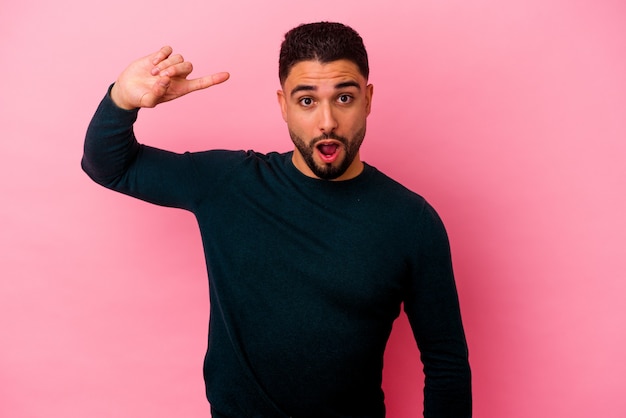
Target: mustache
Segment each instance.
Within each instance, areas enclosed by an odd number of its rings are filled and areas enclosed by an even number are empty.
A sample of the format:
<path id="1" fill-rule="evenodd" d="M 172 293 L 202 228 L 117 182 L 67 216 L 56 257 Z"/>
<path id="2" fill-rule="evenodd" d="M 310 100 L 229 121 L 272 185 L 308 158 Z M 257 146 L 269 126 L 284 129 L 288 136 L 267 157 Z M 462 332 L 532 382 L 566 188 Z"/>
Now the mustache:
<path id="1" fill-rule="evenodd" d="M 331 139 L 336 140 L 340 142 L 345 146 L 347 146 L 348 142 L 347 138 L 343 137 L 331 132 L 332 133 L 324 134 L 314 138 L 311 142 L 312 146 L 321 141 Z"/>

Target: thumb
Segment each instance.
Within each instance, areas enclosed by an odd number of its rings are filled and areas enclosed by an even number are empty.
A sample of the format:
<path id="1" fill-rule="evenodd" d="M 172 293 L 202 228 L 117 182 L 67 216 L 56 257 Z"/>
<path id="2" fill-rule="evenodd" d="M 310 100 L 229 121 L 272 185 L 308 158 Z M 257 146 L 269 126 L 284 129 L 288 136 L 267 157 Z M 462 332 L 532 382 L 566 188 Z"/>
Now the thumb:
<path id="1" fill-rule="evenodd" d="M 158 78 L 158 79 L 153 85 L 150 92 L 143 95 L 140 100 L 140 107 L 145 107 L 150 108 L 154 107 L 161 102 L 167 91 L 171 83 L 171 79 L 167 76 L 163 76 Z"/>

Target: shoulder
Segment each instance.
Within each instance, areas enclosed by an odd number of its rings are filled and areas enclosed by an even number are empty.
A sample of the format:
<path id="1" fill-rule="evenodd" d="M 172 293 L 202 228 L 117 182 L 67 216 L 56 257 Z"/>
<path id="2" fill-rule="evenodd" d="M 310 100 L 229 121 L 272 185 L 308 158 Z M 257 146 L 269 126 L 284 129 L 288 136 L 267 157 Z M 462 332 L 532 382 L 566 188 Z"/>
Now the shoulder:
<path id="1" fill-rule="evenodd" d="M 284 167 L 287 156 L 278 152 L 265 153 L 249 150 L 223 150 L 219 149 L 192 153 L 187 153 L 194 171 L 200 182 L 210 181 L 220 183 L 223 188 L 227 182 L 232 186 L 232 182 L 248 187 L 252 187 L 265 179 L 279 176 Z"/>
<path id="2" fill-rule="evenodd" d="M 410 220 L 417 226 L 422 227 L 426 225 L 429 227 L 436 226 L 443 229 L 443 224 L 441 218 L 435 208 L 421 195 L 414 191 L 372 166 L 367 165 L 370 189 L 378 198 L 381 212 L 383 210 L 399 220 L 407 222 Z"/>
<path id="3" fill-rule="evenodd" d="M 421 208 L 427 203 L 424 197 L 382 172 L 373 166 L 366 164 L 366 170 L 364 174 L 366 174 L 368 182 L 373 191 L 386 199 L 390 199 L 390 203 L 399 204 L 403 204 Z"/>
<path id="4" fill-rule="evenodd" d="M 225 169 L 232 167 L 240 167 L 248 165 L 265 165 L 275 163 L 282 163 L 285 158 L 285 154 L 273 152 L 267 154 L 250 150 L 233 150 L 218 149 L 199 152 L 187 153 L 191 160 L 200 167 L 205 166 L 216 166 Z"/>

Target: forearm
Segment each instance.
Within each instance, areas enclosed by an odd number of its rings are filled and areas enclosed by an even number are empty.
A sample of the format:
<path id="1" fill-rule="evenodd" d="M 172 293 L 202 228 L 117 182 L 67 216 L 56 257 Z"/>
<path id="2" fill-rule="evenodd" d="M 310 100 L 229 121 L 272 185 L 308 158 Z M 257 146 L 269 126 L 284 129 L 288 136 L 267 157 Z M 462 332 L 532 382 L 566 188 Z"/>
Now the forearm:
<path id="1" fill-rule="evenodd" d="M 425 383 L 424 390 L 424 418 L 468 418 L 472 416 L 472 406 L 471 373 L 468 356 L 468 349 L 461 321 L 460 315 L 456 309 L 450 310 L 437 312 L 437 319 L 433 318 L 432 322 L 440 322 L 439 331 L 428 336 L 421 335 L 420 340 L 421 359 L 424 366 Z"/>
<path id="2" fill-rule="evenodd" d="M 424 418 L 470 418 L 472 414 L 471 374 L 469 364 L 466 356 L 462 355 L 445 366 L 445 371 L 440 367 L 435 371 L 425 369 L 424 406 Z"/>
<path id="3" fill-rule="evenodd" d="M 467 345 L 457 300 L 456 291 L 450 289 L 446 294 L 432 295 L 435 300 L 439 299 L 440 304 L 447 305 L 445 309 L 441 309 L 429 320 L 438 324 L 420 336 L 421 359 L 424 366 L 425 383 L 424 390 L 424 418 L 468 418 L 472 416 L 471 372 Z M 448 304 L 440 302 L 447 299 Z"/>
<path id="4" fill-rule="evenodd" d="M 129 110 L 121 109 L 111 100 L 110 90 L 101 102 L 92 119 L 87 130 L 84 147 L 84 152 L 81 164 L 83 169 L 94 181 L 107 187 L 114 187 L 115 183 L 126 171 L 138 153 L 140 147 L 135 138 L 133 131 L 133 125 L 137 117 L 137 110 Z"/>

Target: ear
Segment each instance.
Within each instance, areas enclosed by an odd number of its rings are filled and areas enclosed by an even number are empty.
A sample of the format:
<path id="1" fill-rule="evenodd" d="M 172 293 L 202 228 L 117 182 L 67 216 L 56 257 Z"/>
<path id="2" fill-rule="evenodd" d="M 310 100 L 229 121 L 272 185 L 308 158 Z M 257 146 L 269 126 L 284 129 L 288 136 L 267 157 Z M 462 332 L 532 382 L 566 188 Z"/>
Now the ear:
<path id="1" fill-rule="evenodd" d="M 372 101 L 374 86 L 370 84 L 366 86 L 366 114 L 368 115 L 370 114 Z"/>
<path id="2" fill-rule="evenodd" d="M 277 90 L 277 97 L 279 105 L 281 109 L 282 116 L 284 121 L 287 122 L 287 111 L 286 107 L 287 105 L 285 96 L 284 92 L 281 88 L 280 90 Z"/>

